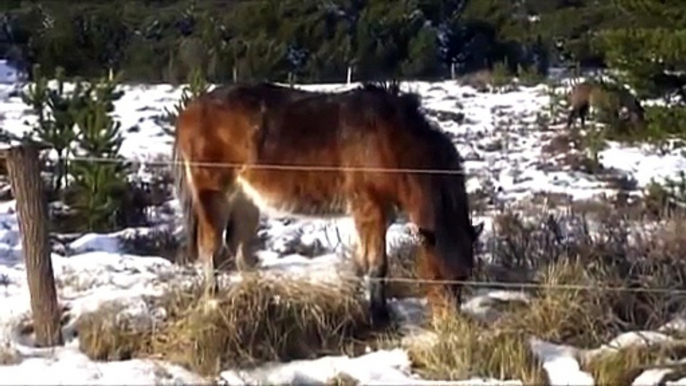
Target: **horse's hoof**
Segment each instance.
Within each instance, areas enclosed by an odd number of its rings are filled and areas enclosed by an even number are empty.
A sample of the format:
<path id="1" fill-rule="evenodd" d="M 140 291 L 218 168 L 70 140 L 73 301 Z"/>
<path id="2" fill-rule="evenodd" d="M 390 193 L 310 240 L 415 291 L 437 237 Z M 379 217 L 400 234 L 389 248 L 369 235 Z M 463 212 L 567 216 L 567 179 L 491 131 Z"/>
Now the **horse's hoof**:
<path id="1" fill-rule="evenodd" d="M 376 328 L 374 329 L 389 327 L 391 320 L 391 316 L 387 307 L 372 309 L 370 314 L 372 327 Z"/>

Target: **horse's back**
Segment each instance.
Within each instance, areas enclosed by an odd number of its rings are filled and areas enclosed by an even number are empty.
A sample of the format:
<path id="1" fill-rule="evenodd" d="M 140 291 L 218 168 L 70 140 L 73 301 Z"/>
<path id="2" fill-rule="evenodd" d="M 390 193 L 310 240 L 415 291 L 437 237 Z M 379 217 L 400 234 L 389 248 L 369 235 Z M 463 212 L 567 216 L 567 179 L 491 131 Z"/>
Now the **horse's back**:
<path id="1" fill-rule="evenodd" d="M 250 169 L 240 174 L 240 182 L 246 190 L 251 192 L 255 202 L 262 202 L 262 208 L 270 207 L 303 215 L 342 215 L 348 212 L 353 192 L 368 191 L 383 185 L 389 190 L 393 184 L 383 184 L 390 176 L 357 172 L 349 168 L 397 168 L 396 157 L 389 157 L 389 149 L 393 149 L 392 139 L 384 129 L 392 124 L 388 111 L 375 102 L 375 96 L 365 91 L 350 91 L 340 93 L 315 95 L 285 104 L 283 109 L 268 112 L 254 142 L 255 163 L 297 167 L 290 170 L 268 170 Z"/>
<path id="2" fill-rule="evenodd" d="M 252 134 L 262 123 L 263 115 L 273 113 L 288 102 L 311 95 L 313 93 L 266 82 L 246 83 L 220 86 L 192 100 L 180 115 L 177 127 L 177 135 L 184 136 L 186 141 L 194 142 L 210 139 L 218 146 L 226 142 L 244 141 L 250 139 Z"/>
<path id="3" fill-rule="evenodd" d="M 329 165 L 370 166 L 385 149 L 394 146 L 394 141 L 402 141 L 405 129 L 402 114 L 397 114 L 398 107 L 382 91 L 369 87 L 332 94 L 317 94 L 285 104 L 283 109 L 269 111 L 259 134 L 258 149 L 260 160 L 272 162 L 276 160 L 291 164 L 315 163 Z"/>
<path id="4" fill-rule="evenodd" d="M 592 103 L 593 96 L 596 88 L 597 87 L 589 82 L 583 82 L 576 85 L 574 85 L 569 95 L 569 102 L 574 108 L 584 105 Z"/>
<path id="5" fill-rule="evenodd" d="M 270 110 L 265 114 L 255 142 L 256 151 L 259 160 L 265 162 L 279 162 L 298 165 L 311 164 L 336 164 L 338 159 L 341 127 L 340 112 L 339 106 L 325 96 L 309 97 L 285 104 L 279 109 Z"/>
<path id="6" fill-rule="evenodd" d="M 636 97 L 628 90 L 620 86 L 601 83 L 589 82 L 587 81 L 574 86 L 570 94 L 570 102 L 573 107 L 578 107 L 585 104 L 596 105 L 609 105 L 616 104 L 620 106 L 624 106 L 630 109 L 641 109 L 640 103 Z M 614 99 L 616 102 L 612 102 Z"/>

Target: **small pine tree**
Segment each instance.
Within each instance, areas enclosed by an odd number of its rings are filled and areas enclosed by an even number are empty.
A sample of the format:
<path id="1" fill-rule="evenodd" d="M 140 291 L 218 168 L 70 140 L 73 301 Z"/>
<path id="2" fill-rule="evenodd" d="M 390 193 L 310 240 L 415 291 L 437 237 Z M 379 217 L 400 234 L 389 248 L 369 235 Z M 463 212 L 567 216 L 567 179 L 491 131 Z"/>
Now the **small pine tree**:
<path id="1" fill-rule="evenodd" d="M 123 140 L 120 122 L 114 120 L 110 114 L 114 109 L 113 102 L 122 97 L 123 92 L 116 90 L 118 76 L 111 80 L 104 79 L 96 84 L 90 84 L 84 92 L 85 107 L 77 114 L 76 123 L 79 130 L 76 140 L 78 147 L 74 152 L 77 157 L 91 158 L 74 163 L 70 170 L 74 181 L 71 191 L 71 201 L 67 203 L 76 210 L 85 230 L 94 231 L 109 229 L 117 225 L 117 216 L 128 188 L 126 176 L 129 167 L 119 153 Z"/>
<path id="2" fill-rule="evenodd" d="M 61 67 L 56 70 L 57 89 L 49 91 L 48 105 L 53 117 L 52 131 L 42 138 L 52 144 L 58 156 L 55 187 L 58 191 L 67 186 L 68 162 L 71 147 L 76 138 L 76 133 L 75 129 L 76 121 L 76 114 L 84 108 L 83 85 L 81 81 L 77 80 L 71 95 L 67 95 L 64 90 L 64 71 Z"/>
<path id="3" fill-rule="evenodd" d="M 31 134 L 41 141 L 50 145 L 56 151 L 58 158 L 55 175 L 52 186 L 55 191 L 59 191 L 67 185 L 67 160 L 71 146 L 76 137 L 74 129 L 76 113 L 84 107 L 83 100 L 83 88 L 81 82 L 77 81 L 72 94 L 67 94 L 64 89 L 65 76 L 63 68 L 57 66 L 55 77 L 57 84 L 55 89 L 49 87 L 48 78 L 42 75 L 40 65 L 36 64 L 33 69 L 33 76 L 34 82 L 29 86 L 29 90 L 21 96 L 23 100 L 37 116 L 37 123 L 33 128 Z"/>
<path id="4" fill-rule="evenodd" d="M 33 82 L 28 87 L 28 91 L 22 94 L 22 101 L 29 106 L 32 111 L 37 117 L 37 126 L 33 129 L 36 131 L 49 131 L 50 129 L 46 122 L 46 111 L 48 99 L 48 93 L 49 89 L 48 84 L 48 78 L 43 76 L 42 73 L 40 64 L 35 64 L 32 69 L 32 74 Z"/>
<path id="5" fill-rule="evenodd" d="M 200 67 L 195 67 L 189 74 L 188 84 L 183 87 L 181 98 L 174 106 L 172 111 L 165 108 L 168 120 L 171 124 L 171 128 L 163 128 L 166 134 L 173 136 L 175 123 L 178 116 L 188 104 L 192 100 L 203 94 L 209 90 L 209 85 L 206 80 L 204 73 Z"/>

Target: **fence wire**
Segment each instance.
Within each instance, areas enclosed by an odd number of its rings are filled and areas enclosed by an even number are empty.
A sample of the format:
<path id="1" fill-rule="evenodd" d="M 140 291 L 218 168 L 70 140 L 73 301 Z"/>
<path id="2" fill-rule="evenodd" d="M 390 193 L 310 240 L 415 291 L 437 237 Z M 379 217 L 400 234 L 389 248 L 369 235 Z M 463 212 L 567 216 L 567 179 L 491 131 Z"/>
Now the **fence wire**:
<path id="1" fill-rule="evenodd" d="M 494 175 L 481 171 L 472 171 L 445 169 L 421 169 L 370 167 L 355 167 L 323 165 L 253 164 L 249 163 L 203 162 L 163 160 L 148 160 L 122 157 L 116 158 L 81 156 L 71 156 L 69 157 L 52 157 L 52 159 L 59 159 L 72 162 L 107 163 L 125 163 L 159 167 L 179 165 L 220 168 L 243 168 L 282 171 L 328 171 L 332 172 L 343 171 L 350 171 L 376 173 L 407 173 L 430 174 L 466 175 Z M 670 288 L 657 288 L 614 286 L 600 286 L 569 284 L 547 284 L 531 282 L 519 282 L 427 279 L 407 277 L 366 278 L 364 280 L 402 283 L 422 285 L 461 285 L 471 287 L 481 287 L 513 289 L 521 290 L 528 289 L 549 289 L 567 291 L 629 292 L 640 293 L 656 293 L 675 295 L 686 295 L 686 289 Z M 359 280 L 360 276 L 353 276 L 345 277 L 339 274 L 338 277 L 345 279 Z"/>
<path id="2" fill-rule="evenodd" d="M 238 168 L 285 171 L 303 171 L 308 172 L 319 171 L 342 172 L 340 171 L 355 172 L 382 173 L 406 173 L 429 174 L 466 175 L 474 175 L 485 174 L 478 171 L 470 171 L 450 169 L 441 169 L 397 168 L 354 166 L 314 165 L 300 165 L 255 163 L 233 162 L 209 162 L 161 160 L 144 160 L 129 158 L 116 158 L 75 156 L 73 157 L 55 157 L 55 158 L 71 162 L 110 163 L 123 164 L 127 163 L 151 166 L 190 166 L 214 168 Z"/>

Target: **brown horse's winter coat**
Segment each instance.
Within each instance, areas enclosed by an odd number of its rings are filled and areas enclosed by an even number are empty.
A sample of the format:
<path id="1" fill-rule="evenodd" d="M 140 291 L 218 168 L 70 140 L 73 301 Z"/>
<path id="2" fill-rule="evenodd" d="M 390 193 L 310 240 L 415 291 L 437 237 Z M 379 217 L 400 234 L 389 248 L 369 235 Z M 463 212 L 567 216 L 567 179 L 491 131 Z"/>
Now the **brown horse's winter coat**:
<path id="1" fill-rule="evenodd" d="M 397 209 L 406 212 L 423 237 L 422 259 L 425 278 L 459 280 L 467 278 L 473 266 L 473 246 L 482 228 L 472 226 L 460 158 L 449 138 L 431 126 L 421 112 L 418 98 L 371 85 L 336 94 L 301 94 L 263 83 L 256 86 L 242 86 L 210 93 L 190 103 L 178 118 L 176 145 L 197 220 L 197 245 L 199 255 L 211 269 L 222 243 L 221 232 L 230 214 L 231 201 L 240 196 L 264 213 L 327 217 L 352 215 L 359 237 L 359 249 L 356 259 L 357 267 L 372 279 L 370 286 L 371 314 L 375 322 L 385 322 L 388 317 L 383 279 L 387 273 L 385 232 Z M 412 172 L 406 169 L 450 170 L 452 174 Z M 446 285 L 451 295 L 459 298 L 459 285 Z M 397 169 L 393 173 L 382 170 Z"/>

